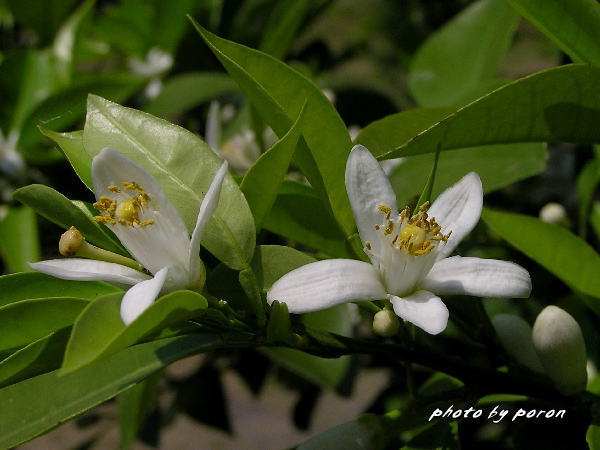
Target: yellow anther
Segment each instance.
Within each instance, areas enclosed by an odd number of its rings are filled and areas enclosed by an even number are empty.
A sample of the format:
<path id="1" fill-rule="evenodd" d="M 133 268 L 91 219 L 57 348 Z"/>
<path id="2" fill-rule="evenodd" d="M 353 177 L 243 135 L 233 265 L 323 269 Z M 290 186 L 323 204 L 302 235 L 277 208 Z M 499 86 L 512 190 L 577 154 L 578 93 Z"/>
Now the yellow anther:
<path id="1" fill-rule="evenodd" d="M 123 186 L 125 191 L 126 190 L 135 190 L 139 192 L 144 192 L 144 189 L 138 184 L 134 181 L 130 182 L 123 182 L 121 183 Z"/>
<path id="2" fill-rule="evenodd" d="M 419 211 L 424 212 L 425 212 L 429 209 L 430 203 L 431 202 L 427 201 L 426 202 L 422 204 L 419 208 Z"/>
<path id="3" fill-rule="evenodd" d="M 392 210 L 390 207 L 383 205 L 378 205 L 377 207 L 379 211 L 383 212 L 386 216 L 386 219 L 389 219 L 391 214 Z"/>
<path id="4" fill-rule="evenodd" d="M 367 250 L 371 250 L 372 249 L 371 244 L 369 241 L 366 241 L 365 244 L 365 246 Z"/>
<path id="5" fill-rule="evenodd" d="M 154 223 L 154 221 L 153 219 L 149 219 L 149 220 L 144 221 L 140 223 L 141 228 L 142 227 L 145 227 Z"/>
<path id="6" fill-rule="evenodd" d="M 108 185 L 108 190 L 115 193 L 121 193 L 121 191 L 119 187 L 115 185 L 110 185 L 109 187 Z"/>
<path id="7" fill-rule="evenodd" d="M 387 235 L 391 234 L 393 232 L 394 226 L 394 222 L 393 222 L 390 220 L 388 220 L 386 228 L 384 230 L 384 234 Z"/>
<path id="8" fill-rule="evenodd" d="M 409 252 L 411 251 L 411 247 L 421 248 L 426 238 L 426 232 L 421 228 L 417 226 L 413 225 L 406 225 L 400 233 L 400 239 L 409 243 Z"/>

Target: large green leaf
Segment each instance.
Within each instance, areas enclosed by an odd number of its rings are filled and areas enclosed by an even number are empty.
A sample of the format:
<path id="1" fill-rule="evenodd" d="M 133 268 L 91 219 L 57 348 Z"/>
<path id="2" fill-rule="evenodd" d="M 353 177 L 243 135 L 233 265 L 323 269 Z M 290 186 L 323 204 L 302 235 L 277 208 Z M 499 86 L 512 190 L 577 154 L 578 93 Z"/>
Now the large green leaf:
<path id="1" fill-rule="evenodd" d="M 57 372 L 49 373 L 0 389 L 0 448 L 12 448 L 45 432 L 128 389 L 161 368 L 190 354 L 247 345 L 236 341 L 224 341 L 219 337 L 207 335 L 189 335 L 155 341 L 135 346 L 103 359 L 79 371 L 61 377 Z"/>
<path id="2" fill-rule="evenodd" d="M 435 152 L 438 146 L 442 150 L 515 142 L 560 142 L 593 143 L 600 142 L 600 128 L 595 125 L 600 119 L 600 69 L 587 65 L 573 64 L 545 70 L 510 83 L 463 107 L 396 148 L 381 152 L 371 150 L 381 159 Z"/>
<path id="3" fill-rule="evenodd" d="M 25 345 L 72 324 L 77 317 L 88 304 L 89 300 L 79 298 L 63 297 L 47 298 L 24 300 L 6 305 L 0 308 L 0 328 L 2 332 L 0 336 L 0 350 L 5 350 Z"/>
<path id="4" fill-rule="evenodd" d="M 273 206 L 264 220 L 263 228 L 306 246 L 332 256 L 338 257 L 353 258 L 354 254 L 338 225 L 311 188 L 302 184 L 290 181 L 285 181 Z"/>
<path id="5" fill-rule="evenodd" d="M 2 306 L 22 300 L 33 299 L 42 299 L 50 297 L 76 297 L 86 299 L 93 299 L 99 296 L 107 294 L 122 291 L 116 287 L 103 282 L 91 281 L 69 281 L 56 278 L 51 276 L 36 272 L 31 273 L 20 273 L 8 275 L 0 277 L 0 291 L 2 294 L 0 297 L 0 306 Z"/>
<path id="6" fill-rule="evenodd" d="M 367 414 L 357 419 L 343 423 L 314 436 L 298 446 L 296 450 L 335 450 L 339 449 L 350 450 L 380 450 L 386 448 L 386 438 L 384 425 L 379 417 L 371 414 Z"/>
<path id="7" fill-rule="evenodd" d="M 332 389 L 339 387 L 349 367 L 350 361 L 349 355 L 333 359 L 328 359 L 310 355 L 294 349 L 282 347 L 283 348 L 262 348 L 262 352 L 287 369 L 319 385 Z M 252 264 L 262 289 L 265 293 L 274 282 L 290 271 L 301 266 L 315 261 L 315 259 L 287 246 L 258 246 Z M 321 311 L 302 315 L 302 321 L 309 327 L 348 336 L 352 333 L 353 323 L 353 305 L 344 304 Z"/>
<path id="8" fill-rule="evenodd" d="M 63 22 L 67 17 L 70 11 L 76 3 L 76 0 L 32 0 L 26 3 L 16 0 L 8 0 L 7 3 L 17 22 L 25 26 L 33 29 L 41 40 L 49 40 L 60 27 Z"/>
<path id="9" fill-rule="evenodd" d="M 138 342 L 149 334 L 190 318 L 207 307 L 207 300 L 199 294 L 191 291 L 176 291 L 158 299 L 133 322 L 128 327 L 123 323 L 120 314 L 120 306 L 122 294 L 110 294 L 90 303 L 77 319 L 74 325 L 65 356 L 61 372 L 66 373 L 72 372 L 101 358 L 115 353 Z"/>
<path id="10" fill-rule="evenodd" d="M 349 135 L 343 122 L 331 103 L 316 85 L 301 74 L 278 60 L 266 54 L 220 38 L 206 30 L 194 22 L 196 28 L 204 40 L 264 119 L 280 137 L 287 133 L 306 101 L 306 119 L 303 123 L 302 133 L 310 152 L 300 144 L 295 159 L 298 164 L 313 186 L 329 207 L 346 236 L 352 235 L 355 227 L 344 183 L 345 165 L 351 146 Z"/>
<path id="11" fill-rule="evenodd" d="M 284 0 L 276 3 L 270 16 L 269 21 L 266 26 L 260 44 L 260 50 L 277 58 L 283 60 L 292 42 L 294 37 L 309 11 L 311 6 L 311 0 Z"/>
<path id="12" fill-rule="evenodd" d="M 600 298 L 600 255 L 583 240 L 562 227 L 543 222 L 535 218 L 518 214 L 506 213 L 485 209 L 482 218 L 489 227 L 505 239 L 513 246 L 537 262 L 576 290 L 593 297 Z M 594 301 L 596 311 L 600 311 L 600 306 Z"/>
<path id="13" fill-rule="evenodd" d="M 177 115 L 182 114 L 203 103 L 226 94 L 230 94 L 239 91 L 239 89 L 233 80 L 225 74 L 208 72 L 191 72 L 173 76 L 167 80 L 158 96 L 145 105 L 144 110 L 150 114 L 164 118 L 171 118 Z"/>
<path id="14" fill-rule="evenodd" d="M 292 127 L 287 134 L 267 151 L 261 155 L 244 176 L 240 187 L 248 202 L 254 217 L 256 229 L 260 230 L 265 217 L 272 207 L 276 199 L 280 187 L 287 172 L 299 139 L 304 116 L 304 108 Z"/>
<path id="15" fill-rule="evenodd" d="M 443 153 L 440 157 L 432 194 L 433 200 L 445 189 L 452 185 L 469 172 L 476 172 L 482 180 L 484 192 L 490 192 L 539 173 L 545 170 L 547 154 L 543 143 L 526 143 L 524 144 L 509 144 L 469 148 L 450 151 Z M 434 154 L 410 156 L 393 169 L 390 175 L 390 181 L 397 195 L 397 199 L 400 206 L 406 205 L 413 196 L 419 195 L 425 184 L 425 177 L 434 160 Z"/>
<path id="16" fill-rule="evenodd" d="M 200 204 L 221 164 L 220 158 L 200 139 L 192 133 L 172 124 L 143 112 L 124 107 L 95 96 L 90 96 L 88 100 L 88 112 L 84 132 L 84 147 L 93 158 L 103 147 L 111 147 L 127 156 L 150 172 L 158 181 L 183 218 L 189 230 L 194 228 Z M 246 200 L 232 177 L 227 174 L 222 186 L 219 205 L 203 233 L 202 242 L 210 252 L 232 268 L 239 269 L 246 267 L 252 256 L 255 244 L 255 229 L 252 216 Z"/>
<path id="17" fill-rule="evenodd" d="M 67 133 L 60 133 L 40 127 L 39 128 L 40 132 L 55 142 L 63 153 L 80 179 L 90 191 L 93 191 L 93 185 L 91 177 L 91 157 L 85 151 L 83 144 L 83 130 Z"/>
<path id="18" fill-rule="evenodd" d="M 507 0 L 512 6 L 552 40 L 566 53 L 576 61 L 585 62 L 595 65 L 600 65 L 600 4 L 595 0 Z"/>
<path id="19" fill-rule="evenodd" d="M 31 270 L 27 263 L 39 261 L 41 252 L 38 231 L 37 218 L 34 212 L 28 207 L 10 207 L 5 217 L 0 220 L 0 254 L 9 271 L 14 272 L 28 271 Z"/>
<path id="20" fill-rule="evenodd" d="M 15 199 L 25 204 L 50 221 L 66 229 L 72 226 L 76 227 L 88 240 L 105 249 L 125 255 L 128 254 L 113 233 L 108 230 L 105 226 L 93 220 L 91 216 L 61 194 L 48 186 L 36 184 L 18 189 L 13 195 Z"/>
<path id="21" fill-rule="evenodd" d="M 427 39 L 417 52 L 411 65 L 408 80 L 410 91 L 420 105 L 430 107 L 459 105 L 495 77 L 498 66 L 505 54 L 511 41 L 518 22 L 518 16 L 505 0 L 479 0 L 469 6 Z"/>
<path id="22" fill-rule="evenodd" d="M 595 193 L 600 182 L 600 145 L 596 149 L 596 158 L 585 165 L 578 176 L 576 185 L 579 203 L 578 225 L 579 233 L 584 239 L 587 233 L 587 224 L 591 209 Z"/>
<path id="23" fill-rule="evenodd" d="M 42 374 L 59 368 L 63 358 L 64 352 L 69 336 L 70 328 L 67 327 L 41 338 L 18 350 L 5 359 L 0 362 L 0 387 Z"/>

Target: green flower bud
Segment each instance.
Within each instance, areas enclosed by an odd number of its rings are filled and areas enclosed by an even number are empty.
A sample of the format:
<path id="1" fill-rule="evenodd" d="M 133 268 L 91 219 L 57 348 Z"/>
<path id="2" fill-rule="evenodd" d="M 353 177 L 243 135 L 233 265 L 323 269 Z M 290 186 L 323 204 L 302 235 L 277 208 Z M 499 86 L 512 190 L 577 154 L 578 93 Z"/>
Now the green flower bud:
<path id="1" fill-rule="evenodd" d="M 504 350 L 519 363 L 538 373 L 544 373 L 544 369 L 532 343 L 532 328 L 525 320 L 518 316 L 510 314 L 500 314 L 493 317 L 492 322 Z"/>
<path id="2" fill-rule="evenodd" d="M 385 337 L 391 337 L 395 335 L 399 330 L 400 322 L 397 316 L 392 310 L 385 309 L 376 313 L 373 320 L 373 331 L 380 336 Z"/>
<path id="3" fill-rule="evenodd" d="M 553 380 L 558 390 L 565 395 L 573 394 L 586 389 L 587 379 L 586 367 L 587 363 L 585 344 L 580 327 L 573 317 L 563 310 L 555 306 L 548 306 L 538 316 L 533 328 L 533 344 L 547 375 Z"/>

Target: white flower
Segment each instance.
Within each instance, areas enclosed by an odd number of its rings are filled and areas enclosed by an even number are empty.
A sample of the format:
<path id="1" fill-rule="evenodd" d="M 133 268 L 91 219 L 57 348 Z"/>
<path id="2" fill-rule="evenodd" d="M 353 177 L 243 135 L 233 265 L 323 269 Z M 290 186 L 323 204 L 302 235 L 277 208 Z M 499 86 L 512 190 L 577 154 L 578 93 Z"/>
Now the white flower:
<path id="1" fill-rule="evenodd" d="M 92 176 L 97 202 L 93 205 L 103 214 L 95 219 L 107 224 L 131 254 L 152 276 L 123 265 L 104 261 L 75 258 L 49 260 L 30 264 L 33 269 L 67 280 L 100 280 L 123 285 L 134 285 L 124 295 L 121 305 L 121 317 L 126 324 L 130 323 L 152 304 L 159 294 L 186 288 L 200 288 L 203 283 L 203 267 L 199 257 L 200 241 L 202 230 L 218 205 L 221 186 L 227 170 L 226 161 L 219 169 L 201 204 L 197 222 L 191 238 L 178 212 L 165 195 L 157 181 L 145 170 L 113 149 L 105 148 L 92 161 Z"/>
<path id="2" fill-rule="evenodd" d="M 441 194 L 429 209 L 425 207 L 412 217 L 407 208 L 398 214 L 395 194 L 380 165 L 365 147 L 358 145 L 351 150 L 346 169 L 346 187 L 365 252 L 371 260 L 371 264 L 362 261 L 343 259 L 323 260 L 303 266 L 289 273 L 274 283 L 267 295 L 268 303 L 277 300 L 286 303 L 290 312 L 302 313 L 325 309 L 340 303 L 367 300 L 389 299 L 396 314 L 431 334 L 441 333 L 447 325 L 448 310 L 437 294 L 462 294 L 486 297 L 527 297 L 532 289 L 528 272 L 517 264 L 495 260 L 456 256 L 448 257 L 460 242 L 475 226 L 481 214 L 483 193 L 480 178 L 472 172 Z"/>

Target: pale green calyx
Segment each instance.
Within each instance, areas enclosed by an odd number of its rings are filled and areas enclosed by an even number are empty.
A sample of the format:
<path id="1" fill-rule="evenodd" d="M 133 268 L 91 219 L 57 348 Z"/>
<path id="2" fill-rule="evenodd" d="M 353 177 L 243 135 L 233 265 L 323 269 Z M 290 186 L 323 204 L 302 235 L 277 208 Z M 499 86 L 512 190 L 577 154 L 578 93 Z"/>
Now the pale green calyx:
<path id="1" fill-rule="evenodd" d="M 547 375 L 553 380 L 558 390 L 565 395 L 569 395 L 582 391 L 586 388 L 587 380 L 586 366 L 587 362 L 585 345 L 582 333 L 578 324 L 572 316 L 557 306 L 547 306 L 538 316 L 533 328 L 533 344 Z"/>
<path id="2" fill-rule="evenodd" d="M 523 318 L 510 314 L 500 314 L 493 317 L 492 323 L 502 346 L 508 355 L 512 356 L 516 361 L 534 371 L 540 373 L 544 373 L 544 369 L 532 343 L 532 328 Z"/>

